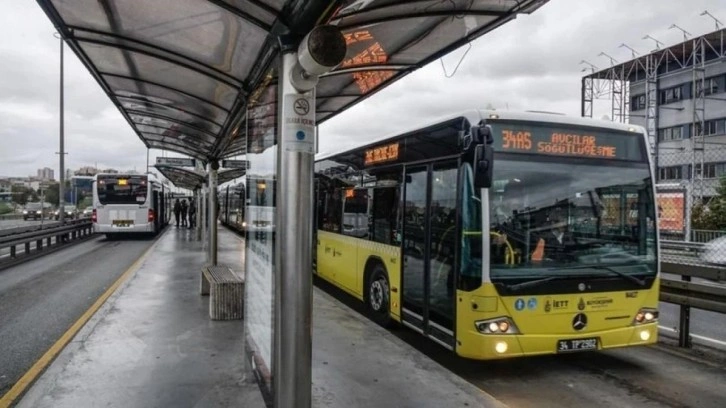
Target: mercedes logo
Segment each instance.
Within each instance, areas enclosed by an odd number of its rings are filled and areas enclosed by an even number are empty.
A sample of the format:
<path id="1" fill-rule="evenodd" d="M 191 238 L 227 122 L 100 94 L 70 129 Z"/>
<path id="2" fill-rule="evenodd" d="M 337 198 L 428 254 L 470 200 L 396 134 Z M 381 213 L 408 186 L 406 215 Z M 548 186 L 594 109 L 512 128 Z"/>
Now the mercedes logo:
<path id="1" fill-rule="evenodd" d="M 577 331 L 583 330 L 587 325 L 587 316 L 583 313 L 578 313 L 578 314 L 574 316 L 572 323 L 572 327 Z"/>

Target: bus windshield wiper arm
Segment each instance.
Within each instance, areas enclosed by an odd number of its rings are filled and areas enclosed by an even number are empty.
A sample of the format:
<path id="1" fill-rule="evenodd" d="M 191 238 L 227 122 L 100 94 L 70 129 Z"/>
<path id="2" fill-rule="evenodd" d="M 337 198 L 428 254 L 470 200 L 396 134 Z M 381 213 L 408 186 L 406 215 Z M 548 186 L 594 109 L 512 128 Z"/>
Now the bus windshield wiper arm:
<path id="1" fill-rule="evenodd" d="M 512 291 L 516 292 L 522 289 L 539 286 L 544 283 L 559 279 L 567 278 L 571 276 L 562 276 L 559 275 L 555 276 L 551 276 L 539 279 L 533 280 L 511 285 L 507 285 L 507 288 Z"/>
<path id="2" fill-rule="evenodd" d="M 645 286 L 646 282 L 632 275 L 619 271 L 615 269 L 611 266 L 601 265 L 580 265 L 576 266 L 568 267 L 558 269 L 563 270 L 588 269 L 604 270 L 615 274 L 619 276 L 629 280 L 641 286 Z M 637 264 L 622 264 L 616 266 L 632 266 Z"/>

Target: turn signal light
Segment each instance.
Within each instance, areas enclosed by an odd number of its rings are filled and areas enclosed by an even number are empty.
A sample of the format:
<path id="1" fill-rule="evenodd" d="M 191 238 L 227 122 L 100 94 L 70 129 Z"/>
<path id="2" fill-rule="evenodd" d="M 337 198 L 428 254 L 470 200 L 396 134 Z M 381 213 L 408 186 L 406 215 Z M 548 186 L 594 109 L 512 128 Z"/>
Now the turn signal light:
<path id="1" fill-rule="evenodd" d="M 643 308 L 638 311 L 639 312 L 635 315 L 633 324 L 637 325 L 642 324 L 651 323 L 657 321 L 659 314 L 658 309 L 648 308 Z"/>
<path id="2" fill-rule="evenodd" d="M 91 219 L 92 223 L 97 223 L 97 211 L 95 208 L 92 210 L 92 214 Z"/>
<path id="3" fill-rule="evenodd" d="M 148 216 L 147 221 L 150 222 L 154 222 L 155 218 L 155 214 L 153 209 L 148 209 Z"/>
<path id="4" fill-rule="evenodd" d="M 486 334 L 519 334 L 518 330 L 511 319 L 508 317 L 500 317 L 498 318 L 480 321 L 476 321 L 475 324 L 476 329 L 481 333 Z"/>

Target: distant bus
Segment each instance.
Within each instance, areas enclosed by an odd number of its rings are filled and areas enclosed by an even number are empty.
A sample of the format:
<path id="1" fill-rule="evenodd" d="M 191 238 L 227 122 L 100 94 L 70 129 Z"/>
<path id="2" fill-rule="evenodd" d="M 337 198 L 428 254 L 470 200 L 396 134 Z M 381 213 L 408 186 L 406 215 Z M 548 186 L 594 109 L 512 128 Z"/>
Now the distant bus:
<path id="1" fill-rule="evenodd" d="M 118 174 L 108 174 L 102 173 L 95 176 L 93 186 L 93 205 L 92 220 L 95 232 L 106 234 L 107 238 L 112 238 L 131 233 L 137 233 L 156 234 L 168 223 L 170 211 L 170 199 L 164 185 L 152 175 Z"/>
<path id="2" fill-rule="evenodd" d="M 245 196 L 246 198 L 245 185 L 242 183 L 234 185 L 228 185 L 220 189 L 218 193 L 218 198 L 220 205 L 220 212 L 218 215 L 221 222 L 231 227 L 243 232 L 246 226 L 245 217 Z"/>
<path id="3" fill-rule="evenodd" d="M 645 130 L 637 126 L 549 114 L 478 111 L 469 111 L 340 153 L 318 156 L 315 167 L 315 273 L 320 277 L 365 303 L 372 318 L 385 326 L 396 321 L 466 358 L 489 359 L 562 353 L 651 344 L 657 342 L 659 289 L 658 240 L 652 169 Z"/>

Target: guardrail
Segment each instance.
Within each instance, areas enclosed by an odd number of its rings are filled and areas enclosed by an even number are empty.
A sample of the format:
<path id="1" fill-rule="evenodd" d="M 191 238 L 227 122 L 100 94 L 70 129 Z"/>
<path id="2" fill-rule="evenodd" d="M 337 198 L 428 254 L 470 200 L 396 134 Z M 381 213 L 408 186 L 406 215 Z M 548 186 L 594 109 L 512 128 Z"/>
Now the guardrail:
<path id="1" fill-rule="evenodd" d="M 75 241 L 88 238 L 93 234 L 93 227 L 90 220 L 84 219 L 67 222 L 63 226 L 58 223 L 41 229 L 24 232 L 15 233 L 11 235 L 0 236 L 0 269 L 6 268 L 24 261 L 36 258 Z"/>
<path id="2" fill-rule="evenodd" d="M 679 347 L 691 348 L 690 327 L 690 307 L 721 313 L 726 313 L 726 285 L 717 282 L 726 280 L 726 266 L 689 264 L 661 261 L 661 273 L 680 275 L 680 280 L 671 279 L 661 276 L 660 301 L 680 305 L 679 328 L 678 332 L 679 338 Z M 703 282 L 692 282 L 692 277 L 704 280 Z"/>

